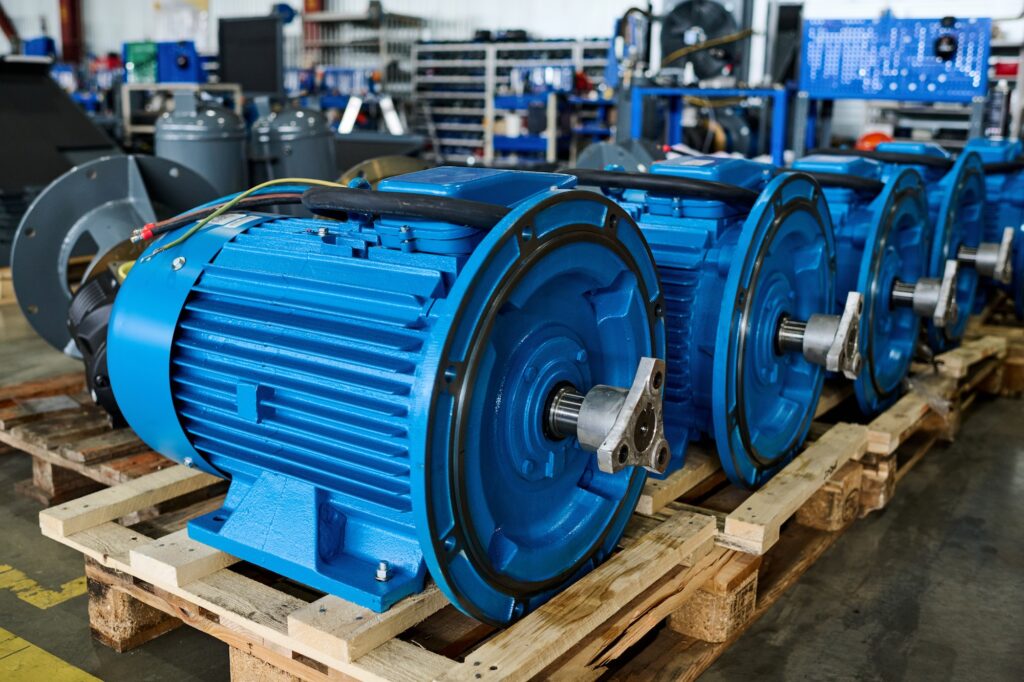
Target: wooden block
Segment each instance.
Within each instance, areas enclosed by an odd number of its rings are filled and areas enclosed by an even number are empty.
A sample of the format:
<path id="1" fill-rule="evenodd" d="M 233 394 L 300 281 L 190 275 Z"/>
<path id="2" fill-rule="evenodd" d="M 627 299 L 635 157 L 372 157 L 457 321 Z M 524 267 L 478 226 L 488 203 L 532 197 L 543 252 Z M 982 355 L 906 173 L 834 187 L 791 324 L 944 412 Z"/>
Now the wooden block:
<path id="1" fill-rule="evenodd" d="M 40 528 L 50 537 L 58 538 L 82 531 L 142 509 L 216 483 L 221 479 L 197 470 L 179 466 L 175 466 L 106 490 L 102 490 L 74 501 L 40 512 Z"/>
<path id="2" fill-rule="evenodd" d="M 905 395 L 895 404 L 868 424 L 868 452 L 884 455 L 894 452 L 900 444 L 917 430 L 931 409 L 929 401 L 921 394 L 916 391 L 911 391 Z"/>
<path id="3" fill-rule="evenodd" d="M 797 510 L 795 520 L 802 525 L 828 531 L 836 531 L 844 528 L 855 520 L 859 515 L 862 466 L 859 462 L 848 461 L 833 475 L 831 479 Z"/>
<path id="4" fill-rule="evenodd" d="M 423 620 L 448 605 L 448 601 L 438 588 L 431 582 L 423 592 L 407 597 L 383 613 L 378 613 L 331 595 L 326 596 L 288 615 L 288 635 L 318 649 L 331 652 L 347 661 L 353 661 Z"/>
<path id="5" fill-rule="evenodd" d="M 862 461 L 861 484 L 859 505 L 860 509 L 859 513 L 862 518 L 873 511 L 884 509 L 894 496 L 897 480 L 897 469 L 896 452 L 886 455 L 878 455 L 865 457 Z"/>
<path id="6" fill-rule="evenodd" d="M 100 568 L 87 559 L 86 566 L 88 593 L 88 609 L 90 629 L 96 640 L 120 653 L 128 651 L 163 634 L 180 626 L 181 621 L 130 596 L 110 585 L 105 574 L 109 569 Z"/>
<path id="7" fill-rule="evenodd" d="M 730 552 L 732 556 L 729 561 L 712 579 L 708 581 L 687 601 L 668 618 L 668 626 L 677 632 L 706 642 L 724 642 L 745 626 L 755 612 L 758 570 L 762 558 L 742 553 Z"/>
<path id="8" fill-rule="evenodd" d="M 1008 397 L 1020 397 L 1024 390 L 1024 357 L 1009 357 L 1005 362 L 1003 370 L 1003 380 L 1001 390 L 1001 395 Z"/>
<path id="9" fill-rule="evenodd" d="M 675 567 L 709 547 L 715 531 L 715 521 L 708 516 L 678 512 L 634 544 L 613 557 L 522 620 L 519 624 L 498 634 L 469 655 L 464 663 L 456 665 L 438 679 L 444 680 L 512 679 L 525 680 L 535 675 L 586 637 L 597 627 Z M 523 633 L 529 633 L 524 646 Z"/>
<path id="10" fill-rule="evenodd" d="M 648 478 L 636 509 L 637 513 L 649 515 L 657 513 L 668 503 L 685 494 L 721 468 L 717 455 L 707 453 L 698 447 L 693 446 L 686 452 L 684 467 L 673 473 L 663 480 Z"/>
<path id="11" fill-rule="evenodd" d="M 232 646 L 229 650 L 230 682 L 301 682 L 302 678 L 291 674 L 259 658 Z"/>
<path id="12" fill-rule="evenodd" d="M 209 575 L 238 561 L 232 556 L 189 538 L 186 530 L 182 529 L 171 534 L 130 550 L 129 557 L 134 575 L 155 584 L 181 586 Z"/>
<path id="13" fill-rule="evenodd" d="M 717 539 L 718 545 L 754 554 L 762 554 L 778 540 L 780 528 L 815 492 L 824 485 L 841 466 L 851 459 L 859 460 L 866 451 L 868 442 L 868 428 L 863 426 L 842 423 L 835 426 L 818 441 L 809 447 L 759 490 L 750 496 L 741 506 L 726 517 L 723 530 Z"/>
<path id="14" fill-rule="evenodd" d="M 58 504 L 94 492 L 104 486 L 71 470 L 54 465 L 49 462 L 33 457 L 32 462 L 33 476 L 31 480 L 17 485 L 18 492 L 37 500 L 46 505 Z"/>

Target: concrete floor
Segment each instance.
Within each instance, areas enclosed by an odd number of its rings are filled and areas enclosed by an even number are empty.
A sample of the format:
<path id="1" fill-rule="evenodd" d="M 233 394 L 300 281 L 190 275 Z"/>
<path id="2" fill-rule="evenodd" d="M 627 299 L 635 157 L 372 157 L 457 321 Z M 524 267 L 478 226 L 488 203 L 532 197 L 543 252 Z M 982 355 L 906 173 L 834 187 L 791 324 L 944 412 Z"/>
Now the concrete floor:
<path id="1" fill-rule="evenodd" d="M 702 680 L 770 679 L 919 680 L 1018 680 L 1024 670 L 1024 528 L 1018 520 L 1024 517 L 1024 403 L 1002 400 L 983 405 L 970 416 L 955 446 L 935 449 L 904 481 L 890 509 L 855 524 L 803 578 L 706 673 Z M 127 654 L 117 654 L 90 639 L 84 595 L 42 610 L 18 598 L 14 592 L 0 589 L 0 626 L 103 680 L 228 680 L 227 646 L 185 626 Z M 38 535 L 38 504 L 12 494 L 15 483 L 31 476 L 29 457 L 17 454 L 0 454 L 0 519 L 0 573 L 9 565 L 51 590 L 83 574 L 81 554 Z M 77 368 L 36 338 L 14 309 L 0 306 L 0 385 Z"/>

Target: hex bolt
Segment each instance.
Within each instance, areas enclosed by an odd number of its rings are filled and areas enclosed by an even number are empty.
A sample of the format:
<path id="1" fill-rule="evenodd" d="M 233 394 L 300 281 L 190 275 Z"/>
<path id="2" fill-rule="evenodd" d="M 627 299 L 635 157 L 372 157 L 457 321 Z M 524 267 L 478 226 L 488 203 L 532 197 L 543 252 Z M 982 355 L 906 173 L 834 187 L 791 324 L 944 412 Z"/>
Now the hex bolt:
<path id="1" fill-rule="evenodd" d="M 192 468 L 194 465 L 193 459 L 190 457 L 185 457 L 183 461 L 184 466 L 187 468 Z"/>
<path id="2" fill-rule="evenodd" d="M 380 582 L 386 582 L 390 580 L 392 576 L 392 573 L 390 565 L 388 561 L 381 560 L 378 564 L 375 576 L 376 580 Z"/>
<path id="3" fill-rule="evenodd" d="M 181 270 L 187 262 L 184 256 L 179 256 L 174 258 L 171 264 L 172 269 L 175 271 Z"/>
<path id="4" fill-rule="evenodd" d="M 323 226 L 319 228 L 317 233 L 319 237 L 324 237 L 328 236 L 329 232 L 329 229 L 325 226 Z"/>

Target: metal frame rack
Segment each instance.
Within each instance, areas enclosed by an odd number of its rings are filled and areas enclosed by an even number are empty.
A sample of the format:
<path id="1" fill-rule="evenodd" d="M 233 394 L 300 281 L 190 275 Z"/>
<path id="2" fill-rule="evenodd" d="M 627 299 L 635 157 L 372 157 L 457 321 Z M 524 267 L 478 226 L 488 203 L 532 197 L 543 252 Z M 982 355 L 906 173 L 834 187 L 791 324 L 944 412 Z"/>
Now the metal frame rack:
<path id="1" fill-rule="evenodd" d="M 449 157 L 477 157 L 488 165 L 495 162 L 494 135 L 495 97 L 503 94 L 510 82 L 512 68 L 534 66 L 571 66 L 577 71 L 583 70 L 594 83 L 602 82 L 609 41 L 604 39 L 552 40 L 521 42 L 434 42 L 420 43 L 412 47 L 413 95 L 426 121 L 425 127 L 431 135 L 439 161 Z"/>
<path id="2" fill-rule="evenodd" d="M 320 11 L 303 13 L 303 34 L 307 58 L 318 64 L 378 70 L 381 74 L 383 91 L 392 94 L 404 95 L 411 92 L 411 54 L 414 43 L 421 38 L 421 32 L 426 23 L 424 18 L 410 15 L 386 12 L 378 14 L 370 11 L 360 14 L 335 11 Z M 397 62 L 397 69 L 388 70 L 388 64 Z"/>

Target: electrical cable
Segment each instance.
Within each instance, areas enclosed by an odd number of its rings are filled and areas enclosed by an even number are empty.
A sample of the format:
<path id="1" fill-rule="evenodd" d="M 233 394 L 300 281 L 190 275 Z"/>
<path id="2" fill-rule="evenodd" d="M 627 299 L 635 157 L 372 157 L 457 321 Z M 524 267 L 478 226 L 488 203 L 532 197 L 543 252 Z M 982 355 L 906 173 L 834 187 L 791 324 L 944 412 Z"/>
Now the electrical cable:
<path id="1" fill-rule="evenodd" d="M 132 238 L 132 242 L 145 241 L 206 217 L 222 206 L 224 202 L 199 209 L 149 225 Z M 278 192 L 258 195 L 247 197 L 236 204 L 235 208 L 251 209 L 266 206 L 272 206 L 294 204 L 301 204 L 301 192 Z"/>
<path id="2" fill-rule="evenodd" d="M 151 253 L 151 257 L 183 243 L 214 219 L 232 208 L 245 198 L 263 189 L 274 186 L 287 184 L 298 185 L 310 185 L 335 188 L 343 188 L 338 183 L 306 178 L 283 178 L 264 182 L 240 193 L 220 206 L 193 226 L 180 236 L 168 243 L 160 246 Z"/>
<path id="3" fill-rule="evenodd" d="M 563 172 L 575 176 L 581 185 L 642 190 L 697 199 L 720 201 L 727 203 L 751 206 L 758 200 L 759 193 L 745 188 L 715 181 L 676 177 L 646 173 L 634 173 L 585 169 L 568 169 Z"/>
<path id="4" fill-rule="evenodd" d="M 512 210 L 508 207 L 484 202 L 439 196 L 399 192 L 380 192 L 338 186 L 331 188 L 312 188 L 302 194 L 302 203 L 306 209 L 317 215 L 338 219 L 346 219 L 350 213 L 432 219 L 484 230 L 490 230 Z"/>

